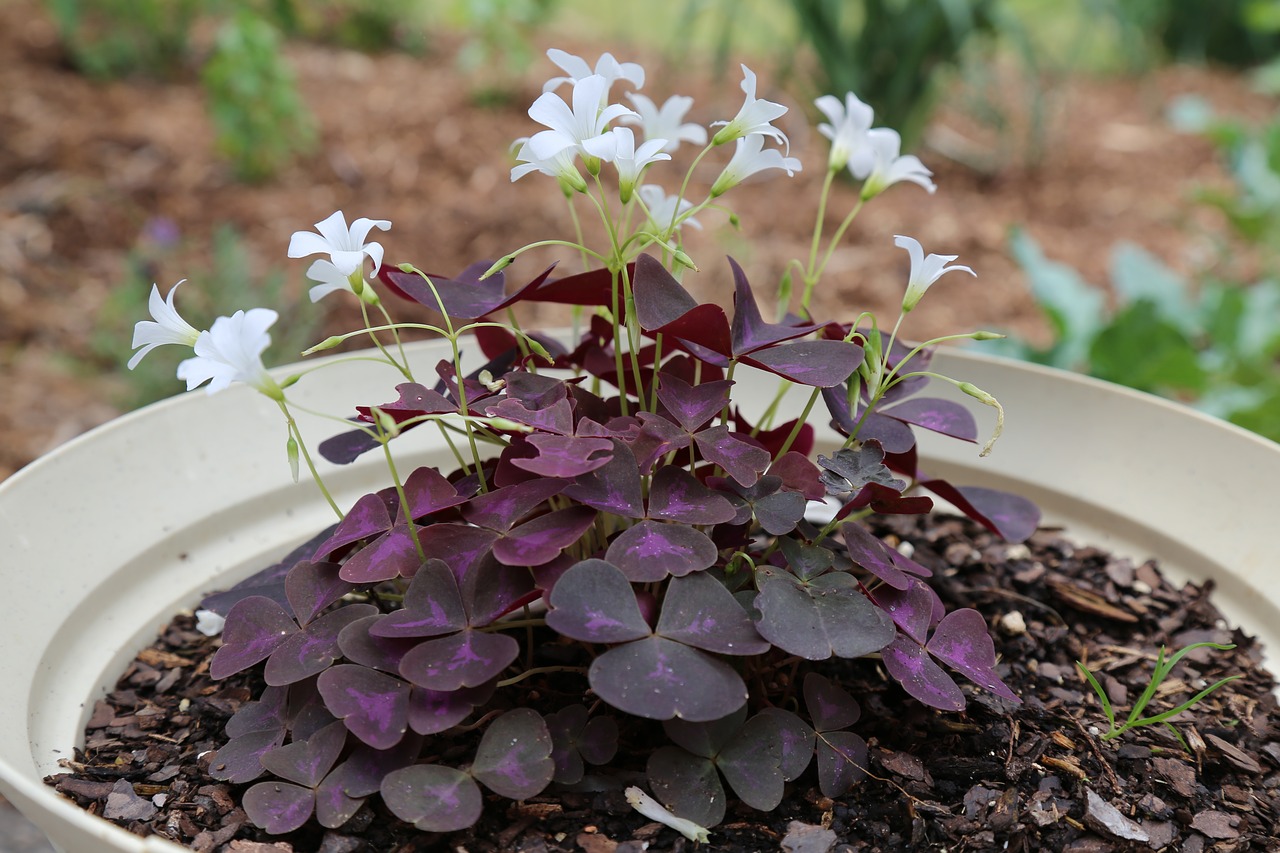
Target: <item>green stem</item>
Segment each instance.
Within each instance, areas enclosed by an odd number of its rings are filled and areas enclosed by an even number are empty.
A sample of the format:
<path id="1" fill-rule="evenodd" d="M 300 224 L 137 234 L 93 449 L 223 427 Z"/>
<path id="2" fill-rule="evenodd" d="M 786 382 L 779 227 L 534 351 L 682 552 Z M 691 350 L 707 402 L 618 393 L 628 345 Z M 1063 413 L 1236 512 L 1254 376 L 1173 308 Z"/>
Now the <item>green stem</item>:
<path id="1" fill-rule="evenodd" d="M 327 488 L 307 448 L 305 441 L 289 408 L 284 399 L 278 399 L 277 402 L 286 419 L 288 430 L 297 443 L 299 450 L 318 489 L 340 520 L 345 517 Z"/>

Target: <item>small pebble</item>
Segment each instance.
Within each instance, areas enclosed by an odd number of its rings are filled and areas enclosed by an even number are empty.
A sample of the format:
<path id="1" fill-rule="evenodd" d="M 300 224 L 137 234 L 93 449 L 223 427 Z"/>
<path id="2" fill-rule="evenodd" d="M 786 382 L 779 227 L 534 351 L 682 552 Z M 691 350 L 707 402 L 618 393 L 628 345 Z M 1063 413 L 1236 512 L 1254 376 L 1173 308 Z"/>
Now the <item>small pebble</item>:
<path id="1" fill-rule="evenodd" d="M 1015 610 L 1004 614 L 1000 617 L 999 626 L 1005 633 L 1011 636 L 1018 636 L 1026 633 L 1026 623 L 1024 618 L 1020 611 Z"/>

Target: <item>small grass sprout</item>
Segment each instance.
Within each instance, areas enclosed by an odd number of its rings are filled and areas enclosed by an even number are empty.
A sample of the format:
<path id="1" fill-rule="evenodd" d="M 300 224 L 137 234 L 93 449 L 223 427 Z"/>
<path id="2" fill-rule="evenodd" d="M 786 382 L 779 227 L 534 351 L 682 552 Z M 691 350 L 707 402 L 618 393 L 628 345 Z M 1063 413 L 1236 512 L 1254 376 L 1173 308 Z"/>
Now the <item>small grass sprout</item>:
<path id="1" fill-rule="evenodd" d="M 1082 662 L 1077 661 L 1075 665 L 1097 695 L 1109 724 L 1109 730 L 1100 736 L 1102 740 L 1111 740 L 1131 729 L 1159 723 L 1168 728 L 1186 751 L 1190 750 L 1185 740 L 1169 720 L 1187 710 L 1227 683 L 1242 677 L 1238 674 L 1223 678 L 1176 707 L 1150 716 L 1142 716 L 1159 687 L 1177 664 L 1190 652 L 1206 647 L 1222 651 L 1234 649 L 1234 644 L 1221 644 L 1208 642 L 1190 644 L 1167 658 L 1165 646 L 1160 648 L 1151 680 L 1133 705 L 1127 719 L 1121 725 L 1117 725 L 1115 711 L 1106 691 L 1098 680 Z"/>

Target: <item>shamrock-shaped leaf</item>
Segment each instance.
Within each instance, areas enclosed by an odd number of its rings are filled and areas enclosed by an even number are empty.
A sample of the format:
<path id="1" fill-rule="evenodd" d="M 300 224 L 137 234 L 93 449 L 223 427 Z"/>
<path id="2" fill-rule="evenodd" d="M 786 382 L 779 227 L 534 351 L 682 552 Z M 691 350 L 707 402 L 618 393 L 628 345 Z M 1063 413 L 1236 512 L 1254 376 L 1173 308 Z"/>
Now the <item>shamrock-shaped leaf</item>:
<path id="1" fill-rule="evenodd" d="M 472 826 L 479 818 L 483 809 L 483 799 L 480 789 L 469 775 L 453 768 L 437 765 L 419 764 L 390 772 L 382 781 L 380 791 L 384 803 L 399 818 L 426 832 L 452 832 Z"/>
<path id="2" fill-rule="evenodd" d="M 651 482 L 648 513 L 651 518 L 659 518 L 691 524 L 715 524 L 731 520 L 736 514 L 732 506 L 724 496 L 705 486 L 686 470 L 675 466 L 665 466 L 658 470 Z"/>
<path id="3" fill-rule="evenodd" d="M 705 572 L 671 579 L 656 630 L 658 634 L 704 650 L 732 655 L 763 654 L 770 646 L 757 632 L 750 618 L 725 587 Z"/>
<path id="4" fill-rule="evenodd" d="M 357 500 L 328 538 L 316 548 L 316 558 L 326 558 L 345 547 L 365 539 L 380 535 L 392 527 L 391 511 L 386 498 L 379 494 L 366 494 Z"/>
<path id="5" fill-rule="evenodd" d="M 974 486 L 953 486 L 947 481 L 936 479 L 922 479 L 920 485 L 949 501 L 969 517 L 1011 542 L 1023 542 L 1035 532 L 1041 517 L 1040 510 L 1033 502 L 1014 494 L 998 490 Z"/>
<path id="6" fill-rule="evenodd" d="M 683 430 L 692 435 L 704 426 L 728 404 L 730 389 L 734 383 L 730 380 L 723 380 L 691 384 L 668 372 L 661 372 L 659 376 L 658 399 Z"/>
<path id="7" fill-rule="evenodd" d="M 252 731 L 233 738 L 217 750 L 209 765 L 209 775 L 215 779 L 241 784 L 251 781 L 261 775 L 264 771 L 261 759 L 264 754 L 282 745 L 285 732 L 281 729 Z"/>
<path id="8" fill-rule="evenodd" d="M 527 442 L 537 450 L 537 456 L 530 458 L 515 458 L 510 461 L 517 467 L 542 477 L 555 478 L 573 478 L 604 466 L 612 458 L 613 444 L 608 438 L 535 434 L 527 437 Z"/>
<path id="9" fill-rule="evenodd" d="M 223 634 L 223 643 L 210 661 L 209 671 L 212 678 L 222 679 L 267 659 L 293 634 L 299 631 L 298 625 L 282 606 L 270 598 L 255 595 L 240 600 L 229 610 Z"/>
<path id="10" fill-rule="evenodd" d="M 743 363 L 759 368 L 799 384 L 822 388 L 832 387 L 844 382 L 857 368 L 863 357 L 863 349 L 856 344 L 839 340 L 809 340 L 791 342 L 756 351 L 742 358 Z"/>
<path id="11" fill-rule="evenodd" d="M 832 568 L 834 564 L 834 554 L 830 549 L 816 545 L 807 545 L 788 537 L 781 537 L 778 541 L 786 565 L 790 572 L 803 581 L 811 580 Z"/>
<path id="12" fill-rule="evenodd" d="M 264 679 L 268 685 L 277 686 L 286 685 L 323 672 L 341 656 L 338 638 L 341 631 L 356 620 L 377 614 L 377 608 L 371 605 L 354 603 L 336 609 L 312 622 L 300 631 L 289 635 L 268 659 L 264 672 Z"/>
<path id="13" fill-rule="evenodd" d="M 285 590 L 290 606 L 300 625 L 305 626 L 327 607 L 355 589 L 356 585 L 344 580 L 339 576 L 340 566 L 335 563 L 304 560 L 295 565 L 286 576 Z"/>
<path id="14" fill-rule="evenodd" d="M 596 510 L 586 506 L 572 506 L 567 508 L 542 515 L 520 525 L 494 543 L 493 554 L 498 560 L 509 566 L 537 566 L 549 562 L 560 554 L 568 546 L 578 541 L 595 520 Z"/>
<path id="15" fill-rule="evenodd" d="M 726 797 L 715 766 L 711 761 L 693 755 L 679 747 L 667 746 L 658 749 L 651 754 L 647 762 L 646 773 L 655 796 L 675 814 L 704 827 L 714 826 L 723 820 L 726 810 Z"/>
<path id="16" fill-rule="evenodd" d="M 384 637 L 371 633 L 379 623 L 389 618 L 387 614 L 361 618 L 342 629 L 338 636 L 338 646 L 344 656 L 351 662 L 389 673 L 398 673 L 399 664 L 404 655 L 418 644 L 417 638 Z"/>
<path id="17" fill-rule="evenodd" d="M 860 716 L 860 706 L 849 693 L 818 673 L 809 672 L 806 676 L 803 683 L 805 706 L 817 731 L 830 731 L 847 728 L 857 722 Z"/>
<path id="18" fill-rule="evenodd" d="M 924 644 L 928 630 L 934 622 L 934 614 L 936 609 L 937 595 L 928 585 L 916 578 L 909 578 L 909 587 L 905 590 L 899 590 L 888 587 L 877 589 L 875 595 L 880 605 L 890 616 L 901 631 L 919 643 Z"/>
<path id="19" fill-rule="evenodd" d="M 588 672 L 589 683 L 599 696 L 615 708 L 649 719 L 668 719 L 675 717 L 696 721 L 716 719 L 734 711 L 745 703 L 748 694 L 741 676 L 725 662 L 681 643 L 658 636 L 652 636 L 612 648 L 594 660 Z"/>
<path id="20" fill-rule="evenodd" d="M 879 411 L 881 415 L 892 418 L 955 438 L 976 443 L 978 436 L 976 421 L 968 408 L 953 401 L 937 398 L 915 398 Z"/>
<path id="21" fill-rule="evenodd" d="M 551 782 L 555 768 L 552 758 L 552 739 L 545 721 L 536 711 L 528 708 L 516 708 L 501 715 L 491 723 L 481 739 L 470 773 L 479 781 L 499 795 L 515 800 L 522 800 L 537 795 Z"/>
<path id="22" fill-rule="evenodd" d="M 886 584 L 897 590 L 906 590 L 911 582 L 909 576 L 900 569 L 896 563 L 908 559 L 896 553 L 857 522 L 851 522 L 842 525 L 840 529 L 847 546 L 849 557 L 860 566 L 870 572 Z M 928 570 L 921 567 L 921 572 L 927 574 Z"/>
<path id="23" fill-rule="evenodd" d="M 278 781 L 266 781 L 255 784 L 244 793 L 241 802 L 250 820 L 268 833 L 277 835 L 291 832 L 302 827 L 312 816 L 315 804 L 315 793 L 312 788 Z"/>
<path id="24" fill-rule="evenodd" d="M 815 742 L 815 731 L 793 712 L 778 707 L 769 707 L 761 710 L 757 716 L 771 719 L 775 729 L 779 734 L 781 746 L 780 768 L 785 781 L 791 781 L 803 774 L 813 759 Z"/>
<path id="25" fill-rule="evenodd" d="M 935 663 L 920 643 L 903 633 L 899 633 L 893 641 L 882 650 L 882 659 L 888 673 L 903 686 L 908 693 L 923 703 L 940 710 L 953 711 L 962 711 L 965 706 L 964 696 L 951 677 Z"/>
<path id="26" fill-rule="evenodd" d="M 565 488 L 566 484 L 546 479 L 537 479 L 496 489 L 472 498 L 463 511 L 463 516 L 470 524 L 496 531 L 505 533 L 536 509 L 544 504 L 547 499 L 559 493 Z"/>
<path id="27" fill-rule="evenodd" d="M 407 523 L 396 525 L 350 556 L 338 574 L 341 579 L 358 584 L 370 584 L 393 579 L 397 577 L 411 577 L 423 562 Z M 415 525 L 415 530 L 423 529 Z"/>
<path id="28" fill-rule="evenodd" d="M 335 764 L 346 742 L 348 730 L 342 722 L 334 722 L 314 733 L 306 741 L 297 741 L 266 752 L 262 757 L 262 764 L 268 771 L 283 779 L 308 788 L 315 788 Z"/>
<path id="29" fill-rule="evenodd" d="M 261 731 L 284 731 L 286 724 L 287 709 L 289 690 L 283 687 L 269 687 L 261 693 L 256 701 L 247 702 L 227 721 L 224 731 L 228 738 L 235 738 L 250 732 Z"/>
<path id="30" fill-rule="evenodd" d="M 702 430 L 693 437 L 703 457 L 722 468 L 736 481 L 743 486 L 752 486 L 772 461 L 768 451 L 731 433 L 725 425 Z"/>
<path id="31" fill-rule="evenodd" d="M 369 668 L 353 664 L 339 664 L 328 669 L 319 676 L 317 685 L 326 707 L 334 716 L 344 721 L 347 728 L 363 742 L 376 749 L 388 749 L 400 741 L 407 729 L 408 707 L 410 688 L 403 681 Z"/>
<path id="32" fill-rule="evenodd" d="M 546 717 L 546 723 L 552 739 L 552 750 L 551 757 L 555 766 L 554 781 L 563 784 L 574 784 L 581 780 L 584 774 L 584 762 L 599 765 L 608 763 L 616 754 L 618 743 L 618 725 L 612 717 L 603 715 L 588 718 L 588 709 L 582 705 L 569 705 Z"/>
<path id="33" fill-rule="evenodd" d="M 893 639 L 893 624 L 888 615 L 850 585 L 853 580 L 843 573 L 828 573 L 809 583 L 802 582 L 791 574 L 766 567 L 756 572 L 758 593 L 753 603 L 762 615 L 756 629 L 769 642 L 788 652 L 810 660 L 822 660 L 833 656 L 855 658 L 880 650 Z"/>
<path id="34" fill-rule="evenodd" d="M 466 626 L 466 615 L 456 579 L 443 560 L 429 559 L 415 575 L 405 593 L 402 607 L 387 615 L 369 627 L 369 634 L 380 637 L 431 637 L 455 632 Z"/>
<path id="35" fill-rule="evenodd" d="M 1016 702 L 1020 700 L 1002 681 L 995 671 L 996 662 L 994 646 L 985 621 L 979 612 L 971 608 L 963 608 L 947 614 L 936 627 L 926 647 L 928 652 L 957 670 L 987 690 Z"/>
<path id="36" fill-rule="evenodd" d="M 866 741 L 856 733 L 844 731 L 833 731 L 818 733 L 816 754 L 820 792 L 829 797 L 842 796 L 858 781 L 865 776 L 868 763 L 868 751 Z"/>
<path id="37" fill-rule="evenodd" d="M 439 691 L 413 686 L 410 696 L 408 719 L 411 730 L 422 735 L 429 735 L 448 730 L 466 718 L 474 708 L 488 701 L 496 685 L 496 679 L 475 688 L 466 688 L 450 691 Z"/>
<path id="38" fill-rule="evenodd" d="M 684 524 L 644 520 L 627 529 L 610 543 L 605 559 L 620 569 L 632 583 L 658 582 L 669 575 L 682 576 L 708 568 L 715 564 L 718 554 L 716 547 L 709 537 L 694 527 Z"/>
<path id="39" fill-rule="evenodd" d="M 819 454 L 818 463 L 824 470 L 820 477 L 831 495 L 841 495 L 859 492 L 866 484 L 877 483 L 900 492 L 906 488 L 906 483 L 893 477 L 887 466 L 883 462 L 885 454 L 883 447 L 876 441 L 867 441 L 857 448 L 846 448 L 836 451 L 831 459 Z"/>
<path id="40" fill-rule="evenodd" d="M 651 630 L 641 613 L 633 590 L 627 578 L 618 568 L 603 560 L 590 559 L 579 562 L 569 569 L 557 580 L 549 598 L 551 608 L 546 617 L 547 625 L 564 636 L 592 643 L 620 643 L 648 636 Z"/>
<path id="41" fill-rule="evenodd" d="M 613 456 L 608 463 L 595 470 L 577 477 L 572 485 L 564 489 L 564 494 L 576 501 L 599 510 L 634 519 L 644 518 L 645 513 L 641 482 L 635 456 L 627 445 L 615 438 L 612 442 L 614 449 Z"/>

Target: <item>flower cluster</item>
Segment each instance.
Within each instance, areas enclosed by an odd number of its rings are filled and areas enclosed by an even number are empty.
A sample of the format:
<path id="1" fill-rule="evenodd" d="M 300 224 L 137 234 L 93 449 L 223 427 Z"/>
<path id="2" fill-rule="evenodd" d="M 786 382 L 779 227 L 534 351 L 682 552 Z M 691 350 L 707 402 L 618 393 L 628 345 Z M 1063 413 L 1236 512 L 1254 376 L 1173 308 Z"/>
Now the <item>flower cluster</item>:
<path id="1" fill-rule="evenodd" d="M 746 271 L 733 261 L 733 308 L 697 302 L 679 278 L 697 267 L 681 243 L 681 229 L 753 173 L 801 170 L 779 121 L 787 108 L 757 97 L 757 77 L 743 66 L 743 105 L 733 117 L 702 125 L 686 121 L 692 100 L 626 94 L 634 109 L 611 100 L 615 85 L 644 86 L 644 69 L 605 54 L 595 63 L 551 50 L 560 69 L 528 112 L 543 129 L 519 141 L 512 181 L 536 172 L 555 178 L 568 204 L 589 207 L 603 218 L 608 242 L 542 241 L 570 248 L 587 269 L 558 279 L 547 270 L 509 288 L 506 273 L 529 246 L 472 265 L 452 278 L 425 275 L 410 263 L 389 264 L 370 233 L 391 223 L 335 214 L 291 239 L 289 257 L 324 256 L 309 267 L 313 301 L 345 290 L 360 307 L 364 327 L 320 342 L 309 354 L 364 336 L 403 382 L 354 408 L 353 429 L 322 441 L 317 453 L 336 466 L 381 449 L 391 482 L 348 507 L 338 507 L 289 410 L 288 390 L 309 368 L 276 382 L 261 364 L 275 312 L 253 308 L 198 331 L 153 289 L 150 320 L 138 323 L 131 366 L 160 344 L 193 346 L 178 376 L 213 391 L 239 380 L 276 400 L 286 418 L 294 477 L 303 458 L 338 522 L 258 576 L 202 602 L 201 630 L 224 631 L 209 672 L 219 679 L 257 668 L 268 687 L 231 717 L 210 773 L 245 786 L 242 807 L 268 833 L 288 833 L 311 821 L 339 828 L 375 794 L 398 817 L 430 832 L 473 826 L 483 806 L 482 788 L 516 800 L 582 781 L 585 766 L 612 763 L 620 741 L 656 746 L 644 769 L 651 794 L 632 786 L 625 794 L 638 810 L 699 841 L 725 816 L 726 786 L 751 808 L 774 809 L 789 783 L 812 771 L 824 795 L 842 796 L 865 774 L 867 744 L 852 730 L 861 707 L 823 668 L 826 661 L 875 655 L 904 695 L 943 711 L 963 710 L 967 697 L 951 672 L 1012 703 L 985 622 L 975 610 L 945 612 L 926 567 L 881 541 L 861 521 L 874 513 L 926 513 L 935 494 L 1011 541 L 1031 535 L 1039 512 L 1017 496 L 951 483 L 920 471 L 914 429 L 977 443 L 977 419 L 964 404 L 922 393 L 932 379 L 954 386 L 1002 416 L 998 401 L 984 390 L 929 369 L 932 347 L 945 340 L 990 338 L 981 331 L 911 345 L 899 338 L 902 321 L 943 273 L 970 270 L 899 235 L 911 267 L 897 321 L 887 336 L 867 312 L 847 321 L 814 319 L 809 301 L 833 251 L 865 202 L 899 180 L 934 188 L 925 169 L 854 95 L 817 100 L 832 146 L 808 260 L 794 260 L 780 285 L 776 319 L 766 319 Z M 545 334 L 489 319 L 521 302 L 567 302 L 590 319 L 569 333 Z M 457 463 L 401 475 L 393 454 L 396 438 L 423 425 L 436 429 Z M 822 246 L 831 182 L 846 168 L 863 183 L 860 200 Z M 674 193 L 646 180 L 685 144 L 702 146 Z M 402 335 L 423 330 L 440 339 L 428 380 Z M 750 411 L 734 391 L 744 382 L 773 384 L 772 404 Z M 821 397 L 836 435 L 821 455 L 810 415 Z M 393 321 L 384 294 L 425 315 L 414 322 Z M 734 143 L 715 178 L 702 174 L 709 157 Z M 485 355 L 483 365 L 461 358 L 462 339 Z M 587 704 L 545 698 L 587 694 Z"/>

